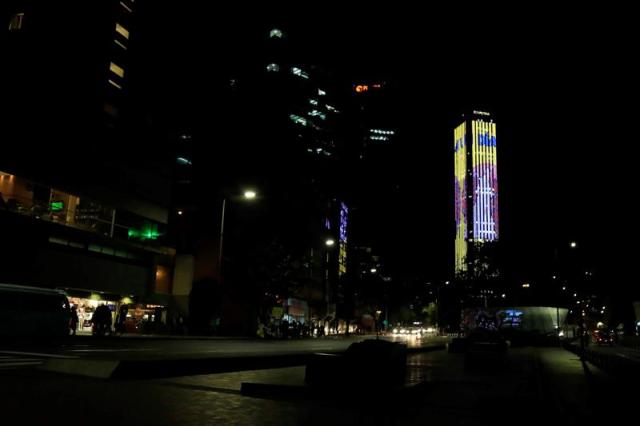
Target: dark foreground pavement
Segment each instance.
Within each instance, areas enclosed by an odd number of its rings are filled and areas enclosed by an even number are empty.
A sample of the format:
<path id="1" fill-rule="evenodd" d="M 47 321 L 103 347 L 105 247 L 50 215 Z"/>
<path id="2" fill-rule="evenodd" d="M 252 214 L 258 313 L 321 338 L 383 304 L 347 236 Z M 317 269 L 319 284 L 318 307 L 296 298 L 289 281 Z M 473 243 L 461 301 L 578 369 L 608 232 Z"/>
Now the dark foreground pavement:
<path id="1" fill-rule="evenodd" d="M 426 381 L 427 385 L 409 398 L 399 399 L 383 388 L 363 388 L 346 395 L 336 391 L 336 399 L 330 393 L 322 398 L 253 398 L 240 395 L 241 382 L 300 384 L 304 367 L 297 367 L 156 379 L 102 380 L 40 372 L 33 369 L 19 369 L 0 372 L 0 411 L 7 424 L 58 424 L 70 422 L 93 425 L 145 424 L 158 425 L 352 425 L 431 424 L 435 425 L 526 424 L 629 424 L 629 420 L 621 421 L 630 401 L 636 394 L 597 369 L 581 362 L 573 353 L 557 348 L 524 348 L 511 350 L 503 369 L 465 369 L 464 355 L 442 351 L 412 354 L 409 358 L 409 378 L 415 381 Z"/>

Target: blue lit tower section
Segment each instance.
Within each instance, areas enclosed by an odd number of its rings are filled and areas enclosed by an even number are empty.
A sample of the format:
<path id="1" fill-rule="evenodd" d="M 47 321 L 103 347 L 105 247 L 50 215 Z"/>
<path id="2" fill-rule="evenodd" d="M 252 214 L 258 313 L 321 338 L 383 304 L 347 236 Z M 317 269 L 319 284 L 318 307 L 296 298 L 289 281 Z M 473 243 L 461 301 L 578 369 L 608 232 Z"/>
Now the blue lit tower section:
<path id="1" fill-rule="evenodd" d="M 470 117 L 465 117 L 465 121 L 454 129 L 454 159 L 455 223 L 456 227 L 455 246 L 455 270 L 458 274 L 468 270 L 470 248 L 469 244 L 480 245 L 484 243 L 499 240 L 498 185 L 496 137 L 496 126 L 488 112 L 474 111 Z"/>
<path id="2" fill-rule="evenodd" d="M 341 276 L 346 273 L 347 269 L 347 236 L 348 214 L 348 208 L 344 202 L 340 202 L 340 214 L 339 237 L 339 248 L 338 275 Z"/>

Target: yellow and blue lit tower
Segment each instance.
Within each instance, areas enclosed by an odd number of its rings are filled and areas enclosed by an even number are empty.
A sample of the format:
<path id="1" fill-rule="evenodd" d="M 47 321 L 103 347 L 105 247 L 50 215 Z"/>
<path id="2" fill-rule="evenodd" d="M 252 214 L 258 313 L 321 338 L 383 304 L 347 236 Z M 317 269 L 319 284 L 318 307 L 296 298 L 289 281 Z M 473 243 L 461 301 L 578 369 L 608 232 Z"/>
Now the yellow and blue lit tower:
<path id="1" fill-rule="evenodd" d="M 473 246 L 480 246 L 485 243 L 497 241 L 499 236 L 498 183 L 496 137 L 496 125 L 488 112 L 474 111 L 463 116 L 463 122 L 454 129 L 455 223 L 455 275 L 468 271 L 472 260 Z"/>

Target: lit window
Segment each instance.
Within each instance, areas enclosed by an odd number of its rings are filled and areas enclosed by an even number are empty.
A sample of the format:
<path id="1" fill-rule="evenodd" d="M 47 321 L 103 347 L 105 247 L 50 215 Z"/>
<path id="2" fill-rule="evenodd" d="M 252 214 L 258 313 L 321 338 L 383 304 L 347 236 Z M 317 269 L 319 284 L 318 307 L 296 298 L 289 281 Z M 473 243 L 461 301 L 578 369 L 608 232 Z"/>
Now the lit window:
<path id="1" fill-rule="evenodd" d="M 275 63 L 270 63 L 272 64 L 268 64 L 266 68 L 268 72 L 278 72 L 280 69 L 279 65 Z"/>
<path id="2" fill-rule="evenodd" d="M 116 39 L 114 39 L 114 43 L 120 47 L 124 50 L 127 50 L 127 48 L 123 43 Z"/>
<path id="3" fill-rule="evenodd" d="M 22 29 L 24 18 L 24 13 L 17 13 L 12 16 L 10 21 L 9 24 L 9 31 L 18 31 Z"/>
<path id="4" fill-rule="evenodd" d="M 314 99 L 309 99 L 309 103 L 312 105 L 316 106 L 318 105 L 318 101 Z"/>
<path id="5" fill-rule="evenodd" d="M 270 38 L 282 38 L 283 36 L 283 35 L 282 31 L 276 28 L 270 31 Z"/>
<path id="6" fill-rule="evenodd" d="M 129 39 L 129 35 L 130 35 L 129 31 L 124 27 L 118 23 L 116 23 L 116 32 L 118 33 L 126 39 Z"/>
<path id="7" fill-rule="evenodd" d="M 318 89 L 318 95 L 321 96 L 325 96 L 326 94 L 326 92 L 324 90 L 320 89 Z"/>
<path id="8" fill-rule="evenodd" d="M 301 69 L 297 67 L 292 67 L 291 70 L 291 72 L 295 75 L 305 79 L 309 79 L 309 75 Z"/>
<path id="9" fill-rule="evenodd" d="M 370 133 L 372 133 L 382 135 L 394 135 L 395 133 L 394 131 L 388 130 L 374 129 L 370 129 Z"/>
<path id="10" fill-rule="evenodd" d="M 306 126 L 307 124 L 307 119 L 304 119 L 306 118 L 294 114 L 290 114 L 290 118 L 294 123 L 304 125 L 302 126 Z"/>
<path id="11" fill-rule="evenodd" d="M 308 113 L 309 116 L 316 117 L 316 116 L 324 120 L 326 119 L 326 114 L 314 109 Z"/>
<path id="12" fill-rule="evenodd" d="M 122 89 L 121 85 L 120 85 L 112 80 L 110 78 L 108 81 L 109 84 L 118 89 Z"/>
<path id="13" fill-rule="evenodd" d="M 132 10 L 126 3 L 121 1 L 120 4 L 123 8 L 125 10 L 130 13 L 132 12 Z"/>
<path id="14" fill-rule="evenodd" d="M 124 78 L 124 69 L 121 67 L 112 62 L 110 64 L 110 71 L 117 75 L 118 77 L 123 78 Z"/>

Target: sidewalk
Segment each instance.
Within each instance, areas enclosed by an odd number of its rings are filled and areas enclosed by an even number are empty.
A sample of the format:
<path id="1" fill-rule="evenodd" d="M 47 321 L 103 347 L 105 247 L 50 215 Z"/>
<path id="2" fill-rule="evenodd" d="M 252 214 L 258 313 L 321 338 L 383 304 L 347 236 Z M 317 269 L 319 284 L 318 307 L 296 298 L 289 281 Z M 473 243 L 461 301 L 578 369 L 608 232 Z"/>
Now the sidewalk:
<path id="1" fill-rule="evenodd" d="M 112 335 L 101 337 L 106 339 L 113 338 L 138 339 L 141 340 L 147 339 L 162 340 L 254 340 L 252 339 L 258 340 L 257 338 L 242 336 L 199 336 L 185 335 L 163 334 L 155 334 L 119 333 Z M 70 338 L 84 339 L 89 338 L 94 339 L 97 337 L 89 332 L 78 332 L 77 336 L 70 336 Z"/>
<path id="2" fill-rule="evenodd" d="M 596 422 L 611 423 L 615 424 L 617 419 L 622 420 L 624 416 L 621 412 L 620 407 L 624 407 L 624 401 L 630 397 L 622 383 L 612 376 L 590 363 L 581 361 L 577 355 L 564 349 L 556 348 L 536 348 L 536 357 L 541 389 L 555 414 L 557 421 L 564 424 L 592 424 Z"/>
<path id="3" fill-rule="evenodd" d="M 177 340 L 187 339 L 196 340 L 264 340 L 269 341 L 286 340 L 331 339 L 337 339 L 354 338 L 358 337 L 363 338 L 376 338 L 376 333 L 364 334 L 355 334 L 353 333 L 348 336 L 341 334 L 331 334 L 320 337 L 304 337 L 296 339 L 279 339 L 259 338 L 256 336 L 236 336 L 200 335 L 178 334 L 161 334 L 127 333 L 117 333 L 112 337 L 119 337 L 135 339 L 154 339 Z M 82 330 L 83 331 L 78 330 L 75 337 L 83 338 L 88 337 L 93 337 L 92 331 Z M 380 335 L 381 339 L 386 336 Z"/>

